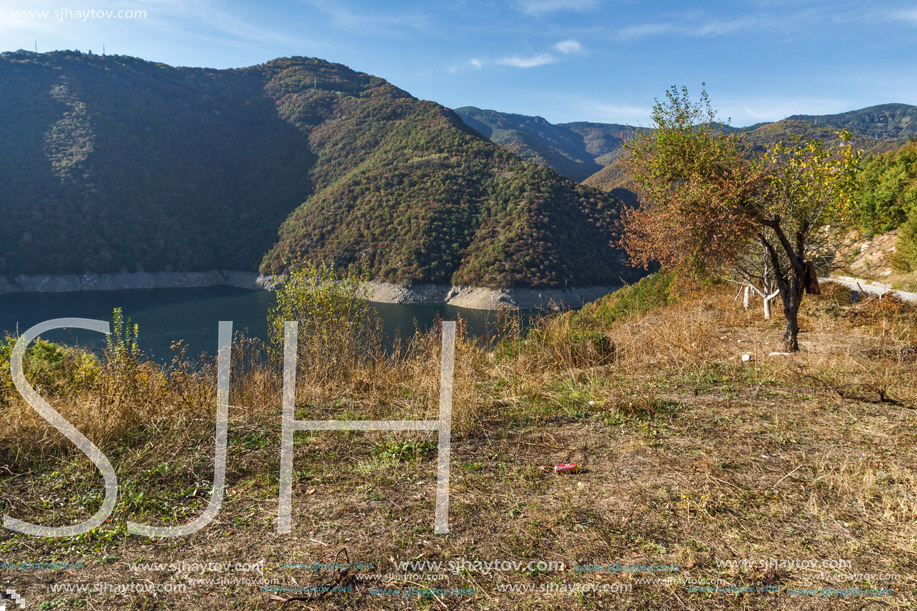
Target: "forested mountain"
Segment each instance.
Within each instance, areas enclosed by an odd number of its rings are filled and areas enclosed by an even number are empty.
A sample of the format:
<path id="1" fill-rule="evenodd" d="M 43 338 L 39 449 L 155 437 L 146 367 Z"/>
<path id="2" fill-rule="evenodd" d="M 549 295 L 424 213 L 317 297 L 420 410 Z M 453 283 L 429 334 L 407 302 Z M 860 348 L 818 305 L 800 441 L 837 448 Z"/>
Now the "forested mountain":
<path id="1" fill-rule="evenodd" d="M 382 79 L 314 58 L 287 58 L 248 68 L 229 70 L 177 68 L 129 57 L 60 52 L 41 54 L 22 52 L 0 54 L 0 248 L 0 274 L 15 274 L 225 269 L 280 271 L 292 260 L 311 259 L 365 267 L 374 278 L 403 283 L 436 282 L 496 287 L 511 286 L 554 287 L 615 283 L 634 276 L 621 253 L 611 247 L 620 201 L 502 150 L 465 125 L 454 112 L 432 102 L 420 101 Z"/>
<path id="2" fill-rule="evenodd" d="M 615 161 L 619 157 L 624 141 L 631 137 L 638 128 L 619 124 L 583 123 L 551 124 L 542 118 L 466 107 L 455 110 L 467 124 L 497 144 L 524 158 L 544 164 L 571 178 L 607 190 L 622 188 L 628 182 Z M 847 129 L 855 135 L 855 145 L 869 152 L 885 152 L 899 147 L 909 139 L 917 137 L 917 107 L 904 104 L 886 104 L 833 115 L 795 115 L 783 120 L 740 128 L 723 128 L 745 133 L 753 145 L 761 148 L 793 136 L 833 141 L 839 129 Z M 591 174 L 584 173 L 594 168 Z"/>
<path id="3" fill-rule="evenodd" d="M 623 125 L 581 122 L 554 125 L 542 118 L 481 109 L 469 106 L 455 109 L 465 123 L 495 143 L 527 160 L 547 165 L 564 175 L 580 182 L 614 160 L 624 141 L 634 133 L 635 128 Z"/>
<path id="4" fill-rule="evenodd" d="M 907 140 L 917 137 L 917 106 L 897 103 L 884 104 L 838 114 L 817 116 L 805 115 L 794 115 L 787 118 L 788 121 L 798 121 L 816 125 L 834 126 L 846 129 L 858 135 L 881 141 Z"/>

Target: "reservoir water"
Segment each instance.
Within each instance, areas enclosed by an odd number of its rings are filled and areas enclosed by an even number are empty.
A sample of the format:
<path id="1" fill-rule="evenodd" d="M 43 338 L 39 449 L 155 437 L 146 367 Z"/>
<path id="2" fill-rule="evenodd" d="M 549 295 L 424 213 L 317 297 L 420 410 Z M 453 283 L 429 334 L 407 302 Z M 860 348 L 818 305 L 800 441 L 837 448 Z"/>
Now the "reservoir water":
<path id="1" fill-rule="evenodd" d="M 246 330 L 249 336 L 265 338 L 267 334 L 266 318 L 269 308 L 274 305 L 274 294 L 267 291 L 255 291 L 226 286 L 207 287 L 52 293 L 16 293 L 0 295 L 0 335 L 21 333 L 35 324 L 56 318 L 75 317 L 111 321 L 114 308 L 121 307 L 124 315 L 139 325 L 139 346 L 150 358 L 165 363 L 172 359 L 170 346 L 173 341 L 184 340 L 188 347 L 188 356 L 216 351 L 218 322 L 222 320 L 233 321 L 235 331 Z M 390 342 L 395 336 L 411 336 L 416 328 L 425 330 L 435 324 L 436 319 L 454 320 L 460 317 L 468 322 L 469 333 L 481 338 L 494 330 L 497 318 L 496 312 L 465 309 L 442 304 L 372 304 L 382 317 L 384 333 Z M 48 333 L 44 337 L 49 340 L 88 346 L 102 346 L 104 336 L 90 331 L 65 330 Z"/>

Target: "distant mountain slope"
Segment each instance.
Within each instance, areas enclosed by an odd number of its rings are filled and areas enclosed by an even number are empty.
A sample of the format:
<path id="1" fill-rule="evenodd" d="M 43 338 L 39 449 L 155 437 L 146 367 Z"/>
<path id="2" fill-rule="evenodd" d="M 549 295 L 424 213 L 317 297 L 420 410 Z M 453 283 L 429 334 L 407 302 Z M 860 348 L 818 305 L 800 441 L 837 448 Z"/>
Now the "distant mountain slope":
<path id="1" fill-rule="evenodd" d="M 495 143 L 527 160 L 549 166 L 565 176 L 580 181 L 593 174 L 612 160 L 626 138 L 633 134 L 634 128 L 622 125 L 580 122 L 554 125 L 541 118 L 481 109 L 469 106 L 454 110 L 465 123 Z"/>
<path id="2" fill-rule="evenodd" d="M 621 151 L 623 143 L 637 132 L 638 128 L 632 126 L 617 124 L 608 124 L 588 122 L 572 122 L 560 124 L 560 126 L 581 135 L 588 153 L 594 156 L 595 161 L 603 166 L 610 164 L 616 159 Z"/>
<path id="3" fill-rule="evenodd" d="M 804 115 L 793 115 L 786 119 L 792 121 L 800 121 L 817 125 L 830 125 L 846 129 L 858 135 L 879 140 L 906 140 L 917 137 L 917 106 L 897 103 L 874 106 L 862 109 L 837 114 L 816 116 Z"/>
<path id="4" fill-rule="evenodd" d="M 0 256 L 1 274 L 226 269 L 280 271 L 297 259 L 322 259 L 366 268 L 374 278 L 405 283 L 448 283 L 495 287 L 517 286 L 552 287 L 610 284 L 635 277 L 620 251 L 611 248 L 620 201 L 502 150 L 465 125 L 455 113 L 435 103 L 420 101 L 382 79 L 314 58 L 288 58 L 238 70 L 176 68 L 127 57 L 103 57 L 70 52 L 43 54 L 19 52 L 0 54 Z"/>
<path id="5" fill-rule="evenodd" d="M 623 159 L 619 158 L 610 164 L 586 179 L 583 184 L 597 188 L 610 193 L 627 204 L 632 205 L 637 203 L 636 187 L 631 176 L 624 166 Z"/>
<path id="6" fill-rule="evenodd" d="M 805 119 L 793 118 L 770 123 L 766 123 L 734 130 L 745 134 L 755 150 L 762 151 L 778 142 L 797 137 L 821 140 L 827 144 L 834 144 L 839 141 L 838 133 L 843 127 L 825 123 L 819 118 Z M 586 185 L 601 189 L 612 194 L 628 203 L 635 201 L 635 196 L 631 190 L 634 186 L 618 159 L 581 182 Z M 874 133 L 862 126 L 858 131 L 852 131 L 853 135 L 852 145 L 870 154 L 878 154 L 897 149 L 907 141 L 897 138 L 879 138 L 868 134 Z M 906 130 L 901 129 L 896 133 L 910 133 Z M 855 125 L 848 123 L 848 131 Z M 910 107 L 916 111 L 917 107 Z"/>
<path id="7" fill-rule="evenodd" d="M 622 187 L 619 167 L 611 167 L 621 152 L 624 141 L 630 138 L 639 128 L 625 125 L 578 122 L 553 125 L 542 118 L 467 107 L 455 110 L 467 124 L 497 144 L 524 158 L 550 166 L 560 173 L 587 184 L 608 190 Z M 856 136 L 856 145 L 870 152 L 884 152 L 896 148 L 911 138 L 917 137 L 917 107 L 903 104 L 886 104 L 833 115 L 796 115 L 777 122 L 761 123 L 742 128 L 725 128 L 746 133 L 753 144 L 763 148 L 792 135 L 832 141 L 840 129 L 847 129 Z M 596 168 L 592 174 L 583 175 L 589 168 Z"/>

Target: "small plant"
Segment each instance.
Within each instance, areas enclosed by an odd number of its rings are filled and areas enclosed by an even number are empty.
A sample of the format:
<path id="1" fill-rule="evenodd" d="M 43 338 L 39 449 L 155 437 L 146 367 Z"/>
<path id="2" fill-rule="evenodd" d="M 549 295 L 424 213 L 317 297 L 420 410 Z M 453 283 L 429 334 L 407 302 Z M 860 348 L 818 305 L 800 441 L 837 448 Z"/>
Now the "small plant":
<path id="1" fill-rule="evenodd" d="M 610 338 L 603 333 L 593 330 L 575 331 L 570 333 L 571 350 L 574 363 L 591 364 L 603 364 L 614 359 L 615 353 L 615 347 Z"/>
<path id="2" fill-rule="evenodd" d="M 374 447 L 374 454 L 380 457 L 391 458 L 398 460 L 415 460 L 421 457 L 433 454 L 437 451 L 437 443 L 430 441 L 402 441 L 390 440 Z"/>
<path id="3" fill-rule="evenodd" d="M 139 360 L 140 352 L 138 343 L 139 325 L 133 324 L 130 318 L 124 319 L 122 308 L 118 307 L 113 310 L 111 333 L 106 336 L 106 352 L 109 362 L 116 363 L 121 363 L 127 360 Z"/>

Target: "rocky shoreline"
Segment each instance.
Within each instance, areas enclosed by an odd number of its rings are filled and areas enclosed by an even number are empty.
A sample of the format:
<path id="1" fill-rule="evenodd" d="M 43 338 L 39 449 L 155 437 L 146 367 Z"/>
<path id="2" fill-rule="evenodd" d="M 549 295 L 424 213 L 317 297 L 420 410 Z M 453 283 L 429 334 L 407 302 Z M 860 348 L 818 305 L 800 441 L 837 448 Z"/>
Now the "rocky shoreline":
<path id="1" fill-rule="evenodd" d="M 536 289 L 528 288 L 494 289 L 464 286 L 438 285 L 417 285 L 409 287 L 400 285 L 374 281 L 366 284 L 366 298 L 372 302 L 395 304 L 443 303 L 463 308 L 485 310 L 508 309 L 554 309 L 568 307 L 576 307 L 614 291 L 621 286 L 598 286 L 563 289 Z M 227 270 L 211 270 L 196 272 L 149 272 L 106 274 L 91 273 L 74 275 L 20 275 L 13 278 L 0 277 L 0 294 L 19 292 L 59 292 L 201 287 L 225 285 L 254 290 L 271 290 L 273 283 L 270 277 L 251 272 Z"/>
<path id="2" fill-rule="evenodd" d="M 418 285 L 410 287 L 379 282 L 369 282 L 366 287 L 369 300 L 374 302 L 400 304 L 423 303 L 443 303 L 463 308 L 484 310 L 511 309 L 558 309 L 568 307 L 579 307 L 585 303 L 617 290 L 621 286 L 598 286 L 563 289 L 543 289 L 521 288 L 495 289 L 477 287 L 442 285 Z"/>

